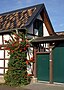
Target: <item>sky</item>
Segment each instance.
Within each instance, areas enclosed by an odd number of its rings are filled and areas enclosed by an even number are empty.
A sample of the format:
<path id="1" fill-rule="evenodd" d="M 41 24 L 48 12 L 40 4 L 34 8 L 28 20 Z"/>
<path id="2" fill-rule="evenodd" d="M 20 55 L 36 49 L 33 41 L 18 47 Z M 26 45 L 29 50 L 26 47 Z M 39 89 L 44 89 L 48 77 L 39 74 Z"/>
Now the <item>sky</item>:
<path id="1" fill-rule="evenodd" d="M 44 3 L 47 11 L 50 19 L 53 27 L 56 33 L 57 32 L 64 31 L 64 0 L 0 0 L 0 15 L 2 13 L 11 11 L 23 8 L 35 5 Z"/>

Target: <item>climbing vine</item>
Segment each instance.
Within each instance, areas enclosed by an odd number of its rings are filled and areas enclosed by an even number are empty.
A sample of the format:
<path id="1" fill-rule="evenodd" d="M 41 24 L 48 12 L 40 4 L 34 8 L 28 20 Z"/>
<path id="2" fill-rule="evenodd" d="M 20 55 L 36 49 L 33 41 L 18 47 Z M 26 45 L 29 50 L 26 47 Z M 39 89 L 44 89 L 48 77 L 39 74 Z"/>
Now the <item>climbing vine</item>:
<path id="1" fill-rule="evenodd" d="M 28 74 L 27 76 L 27 57 L 26 59 L 27 55 L 27 51 L 29 46 L 30 46 L 27 39 L 25 37 L 26 33 L 21 32 L 17 33 L 19 34 L 13 33 L 14 37 L 12 36 L 11 35 L 11 39 L 7 40 L 9 41 L 5 40 L 5 43 L 7 43 L 5 47 L 4 48 L 10 51 L 8 51 L 8 55 L 10 55 L 10 56 L 8 64 L 8 70 L 5 75 L 4 77 L 5 81 L 6 84 L 12 86 L 13 85 L 17 85 L 15 86 L 20 85 L 25 85 L 29 83 L 28 75 L 29 76 Z"/>

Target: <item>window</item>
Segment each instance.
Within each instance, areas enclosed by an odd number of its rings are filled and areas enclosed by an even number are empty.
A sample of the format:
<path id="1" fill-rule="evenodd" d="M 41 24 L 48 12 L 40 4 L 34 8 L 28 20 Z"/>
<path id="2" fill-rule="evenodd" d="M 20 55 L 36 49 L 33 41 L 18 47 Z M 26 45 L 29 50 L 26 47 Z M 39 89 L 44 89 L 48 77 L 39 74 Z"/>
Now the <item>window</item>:
<path id="1" fill-rule="evenodd" d="M 38 29 L 34 29 L 34 34 L 38 36 Z"/>
<path id="2" fill-rule="evenodd" d="M 34 28 L 34 35 L 39 36 L 43 36 L 43 21 L 42 21 L 38 19 L 36 19 L 33 24 Z"/>

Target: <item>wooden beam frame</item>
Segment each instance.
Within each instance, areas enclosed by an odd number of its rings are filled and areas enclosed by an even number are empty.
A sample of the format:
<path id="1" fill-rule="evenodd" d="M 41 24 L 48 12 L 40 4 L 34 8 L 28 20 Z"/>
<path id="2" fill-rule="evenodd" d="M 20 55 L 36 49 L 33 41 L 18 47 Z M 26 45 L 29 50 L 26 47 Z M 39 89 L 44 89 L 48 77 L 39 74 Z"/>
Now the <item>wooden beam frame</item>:
<path id="1" fill-rule="evenodd" d="M 50 20 L 47 12 L 44 6 L 44 9 L 40 12 L 42 13 L 40 13 L 44 23 L 50 35 L 55 34 L 57 33 L 55 33 Z"/>
<path id="2" fill-rule="evenodd" d="M 52 47 L 50 47 L 50 61 L 49 59 L 50 63 L 50 73 L 49 71 L 50 77 L 50 84 L 54 83 L 53 82 L 53 63 L 52 52 Z"/>
<path id="3" fill-rule="evenodd" d="M 36 72 L 37 74 L 36 67 L 36 47 L 34 47 L 34 61 L 35 59 L 34 68 L 34 73 L 33 71 L 34 75 L 34 78 L 38 77 L 37 76 Z"/>

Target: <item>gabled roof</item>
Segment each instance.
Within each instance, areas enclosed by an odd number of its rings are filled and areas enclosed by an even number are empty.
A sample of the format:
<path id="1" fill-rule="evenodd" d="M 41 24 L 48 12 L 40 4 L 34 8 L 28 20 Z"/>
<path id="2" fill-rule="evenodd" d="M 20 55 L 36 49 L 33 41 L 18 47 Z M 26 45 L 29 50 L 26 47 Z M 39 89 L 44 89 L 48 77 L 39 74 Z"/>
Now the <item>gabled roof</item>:
<path id="1" fill-rule="evenodd" d="M 26 25 L 24 24 L 27 24 L 29 18 L 32 16 L 36 9 L 36 5 L 35 7 L 30 7 L 32 8 L 28 7 L 30 8 L 26 8 L 14 11 L 1 14 L 0 15 L 0 30 L 5 30 L 17 28 L 21 28 L 22 27 Z"/>
<path id="2" fill-rule="evenodd" d="M 29 7 L 25 8 L 13 11 L 1 14 L 0 15 L 0 32 L 6 32 L 11 30 L 24 28 L 30 25 L 36 18 L 38 14 L 41 14 L 43 20 L 47 28 L 49 33 L 52 34 L 54 33 L 54 30 L 50 21 L 49 17 L 45 8 L 44 4 L 38 4 L 40 5 L 36 5 Z"/>
<path id="3" fill-rule="evenodd" d="M 58 42 L 63 41 L 64 43 L 64 35 L 53 35 L 49 36 L 43 37 L 38 37 L 31 41 L 33 43 L 31 44 L 40 43 L 44 43 L 55 42 L 60 41 Z"/>

